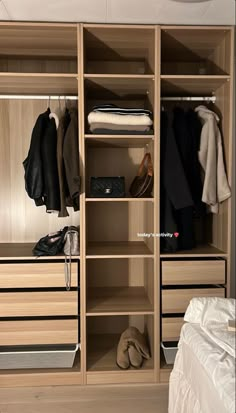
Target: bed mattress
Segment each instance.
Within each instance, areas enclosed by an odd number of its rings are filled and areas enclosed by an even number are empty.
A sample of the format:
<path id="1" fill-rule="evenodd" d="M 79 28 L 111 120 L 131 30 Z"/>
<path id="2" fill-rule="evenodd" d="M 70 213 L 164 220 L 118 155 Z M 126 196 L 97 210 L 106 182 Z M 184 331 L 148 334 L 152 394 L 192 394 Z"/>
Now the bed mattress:
<path id="1" fill-rule="evenodd" d="M 217 340 L 214 340 L 214 336 L 197 324 L 186 323 L 182 329 L 179 344 L 179 349 L 176 356 L 174 368 L 170 377 L 169 402 L 169 413 L 235 413 L 235 357 L 227 352 L 223 344 L 223 348 Z M 232 333 L 230 337 L 232 343 Z"/>

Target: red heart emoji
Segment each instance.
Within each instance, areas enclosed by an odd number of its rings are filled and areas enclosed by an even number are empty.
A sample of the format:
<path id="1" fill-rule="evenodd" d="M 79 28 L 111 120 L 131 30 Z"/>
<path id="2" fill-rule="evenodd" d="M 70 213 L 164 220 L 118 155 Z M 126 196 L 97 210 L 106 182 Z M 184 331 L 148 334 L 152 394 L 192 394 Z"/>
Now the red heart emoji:
<path id="1" fill-rule="evenodd" d="M 174 235 L 176 238 L 180 235 L 179 234 L 178 232 L 175 232 Z"/>

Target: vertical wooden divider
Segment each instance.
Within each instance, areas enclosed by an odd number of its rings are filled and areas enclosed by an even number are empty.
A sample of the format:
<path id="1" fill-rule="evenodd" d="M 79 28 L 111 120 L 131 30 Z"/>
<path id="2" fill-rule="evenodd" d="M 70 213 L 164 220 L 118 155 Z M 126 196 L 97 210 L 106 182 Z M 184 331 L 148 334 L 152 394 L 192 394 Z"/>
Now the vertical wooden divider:
<path id="1" fill-rule="evenodd" d="M 233 26 L 231 29 L 230 49 L 229 54 L 230 52 L 230 76 L 229 83 L 230 81 L 229 90 L 229 123 L 228 121 L 229 129 L 229 139 L 228 143 L 229 149 L 228 147 L 229 153 L 229 167 L 228 176 L 230 187 L 232 184 L 232 176 L 233 168 L 232 161 L 233 163 L 232 155 L 232 151 L 233 145 L 232 141 L 233 137 L 233 111 L 234 101 L 233 90 L 235 86 L 234 77 L 234 52 L 235 30 Z M 230 298 L 231 292 L 231 267 L 232 269 L 231 263 L 232 259 L 231 252 L 232 232 L 233 230 L 232 225 L 233 221 L 232 212 L 232 202 L 231 197 L 228 201 L 228 229 L 227 233 L 228 237 L 227 242 L 227 251 L 228 255 L 227 260 L 226 279 L 227 285 L 226 292 L 226 296 Z M 236 276 L 233 273 L 232 276 Z"/>
<path id="2" fill-rule="evenodd" d="M 160 232 L 159 220 L 160 212 L 160 140 L 160 61 L 160 37 L 161 35 L 160 26 L 155 26 L 155 63 L 154 98 L 154 235 Z M 155 236 L 154 239 L 154 349 L 155 347 L 154 365 L 155 381 L 160 382 L 160 238 Z"/>
<path id="3" fill-rule="evenodd" d="M 81 184 L 80 205 L 80 330 L 81 352 L 81 383 L 86 385 L 86 234 L 85 227 L 86 229 L 85 220 L 85 151 L 84 128 L 84 58 L 83 35 L 83 25 L 78 23 L 77 30 L 77 39 L 78 61 L 78 98 L 79 96 L 78 105 L 79 127 L 79 143 Z"/>

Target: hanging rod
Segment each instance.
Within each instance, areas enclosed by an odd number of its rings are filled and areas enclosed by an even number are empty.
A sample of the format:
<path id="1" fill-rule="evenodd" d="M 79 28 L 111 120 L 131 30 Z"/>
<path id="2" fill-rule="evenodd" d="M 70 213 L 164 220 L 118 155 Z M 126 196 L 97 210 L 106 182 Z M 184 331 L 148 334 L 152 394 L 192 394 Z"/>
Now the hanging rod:
<path id="1" fill-rule="evenodd" d="M 11 99 L 34 100 L 38 100 L 42 99 L 53 100 L 78 100 L 78 96 L 74 95 L 75 96 L 70 95 L 66 96 L 62 95 L 54 96 L 56 95 L 6 95 L 1 95 L 0 93 L 0 99 Z"/>
<path id="2" fill-rule="evenodd" d="M 190 96 L 192 97 L 162 97 L 161 100 L 164 101 L 208 101 L 215 102 L 216 100 L 216 96 L 204 97 L 196 97 Z"/>

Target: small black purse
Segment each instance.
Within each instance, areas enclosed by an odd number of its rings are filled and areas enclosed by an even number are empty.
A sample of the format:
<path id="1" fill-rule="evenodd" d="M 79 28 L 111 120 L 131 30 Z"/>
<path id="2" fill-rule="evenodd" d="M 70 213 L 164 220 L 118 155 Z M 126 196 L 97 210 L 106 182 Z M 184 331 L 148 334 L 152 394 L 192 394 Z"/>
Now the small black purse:
<path id="1" fill-rule="evenodd" d="M 49 234 L 43 237 L 37 242 L 32 251 L 34 256 L 54 256 L 64 251 L 63 250 L 63 249 L 65 241 L 65 236 L 68 230 L 68 226 L 67 226 L 62 229 L 54 233 Z"/>
<path id="2" fill-rule="evenodd" d="M 90 197 L 101 198 L 114 198 L 125 197 L 125 178 L 121 176 L 117 176 L 119 177 L 91 177 L 90 184 Z"/>

